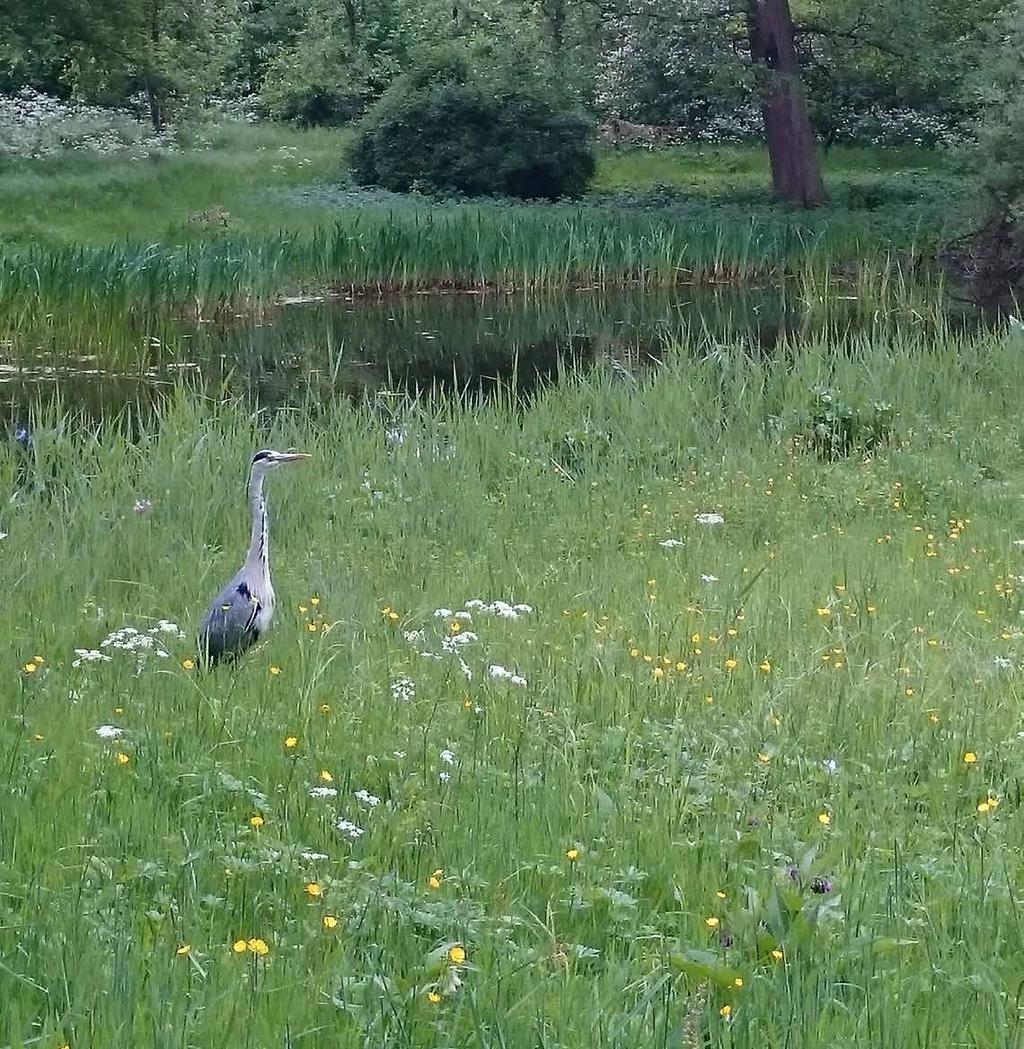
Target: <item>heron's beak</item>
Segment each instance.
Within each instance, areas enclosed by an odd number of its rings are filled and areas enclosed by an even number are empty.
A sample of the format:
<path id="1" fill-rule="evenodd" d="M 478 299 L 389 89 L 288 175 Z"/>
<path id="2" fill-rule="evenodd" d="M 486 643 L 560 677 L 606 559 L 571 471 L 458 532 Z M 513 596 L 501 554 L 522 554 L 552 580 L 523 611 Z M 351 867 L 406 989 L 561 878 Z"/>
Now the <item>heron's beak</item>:
<path id="1" fill-rule="evenodd" d="M 278 462 L 283 463 L 290 463 L 299 462 L 311 459 L 313 456 L 306 453 L 281 453 L 278 459 Z"/>

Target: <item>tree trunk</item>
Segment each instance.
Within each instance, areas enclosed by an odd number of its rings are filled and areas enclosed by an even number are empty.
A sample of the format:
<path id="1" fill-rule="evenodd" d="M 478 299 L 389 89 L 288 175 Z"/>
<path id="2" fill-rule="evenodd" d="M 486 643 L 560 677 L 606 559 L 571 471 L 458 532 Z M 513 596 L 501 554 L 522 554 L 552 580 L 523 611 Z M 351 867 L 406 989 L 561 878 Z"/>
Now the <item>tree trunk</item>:
<path id="1" fill-rule="evenodd" d="M 160 133 L 165 129 L 165 115 L 158 83 L 158 74 L 155 67 L 161 32 L 160 15 L 160 0 L 153 0 L 150 9 L 150 39 L 152 52 L 147 58 L 145 80 L 145 88 L 151 124 L 155 132 Z"/>
<path id="2" fill-rule="evenodd" d="M 822 177 L 820 160 L 802 85 L 789 0 L 748 0 L 747 21 L 751 56 L 761 77 L 762 109 L 775 193 L 780 200 L 813 208 L 828 199 Z"/>
<path id="3" fill-rule="evenodd" d="M 545 0 L 541 5 L 541 9 L 548 24 L 552 43 L 552 49 L 556 57 L 561 57 L 564 51 L 565 31 L 567 17 L 566 4 L 565 0 Z"/>

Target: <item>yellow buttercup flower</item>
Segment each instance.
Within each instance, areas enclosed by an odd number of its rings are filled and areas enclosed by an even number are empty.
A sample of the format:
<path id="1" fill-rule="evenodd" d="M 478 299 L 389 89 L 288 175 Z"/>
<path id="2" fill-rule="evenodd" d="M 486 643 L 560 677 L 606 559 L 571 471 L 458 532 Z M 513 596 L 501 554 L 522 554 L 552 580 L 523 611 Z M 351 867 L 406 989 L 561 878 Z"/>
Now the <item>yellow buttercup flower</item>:
<path id="1" fill-rule="evenodd" d="M 182 668 L 186 670 L 191 670 L 195 668 L 195 662 L 189 658 L 185 658 L 181 663 Z"/>
<path id="2" fill-rule="evenodd" d="M 718 927 L 720 923 L 720 919 L 715 916 L 709 916 L 704 919 L 704 923 L 708 928 L 713 929 Z"/>
<path id="3" fill-rule="evenodd" d="M 434 991 L 427 992 L 427 1000 L 432 1004 L 437 1004 L 441 1003 L 443 999 L 441 995 Z"/>
<path id="4" fill-rule="evenodd" d="M 580 856 L 580 849 L 573 847 L 567 850 L 565 854 L 567 859 L 572 862 L 578 860 Z"/>
<path id="5" fill-rule="evenodd" d="M 299 741 L 297 736 L 289 736 L 285 738 L 284 743 L 285 748 L 290 749 L 295 749 L 298 745 Z"/>
<path id="6" fill-rule="evenodd" d="M 266 956 L 269 952 L 269 946 L 262 938 L 253 938 L 248 941 L 247 946 L 250 952 L 258 956 Z"/>
<path id="7" fill-rule="evenodd" d="M 177 947 L 176 952 L 175 952 L 177 956 L 188 956 L 191 952 L 191 945 L 187 943 L 184 943 Z"/>
<path id="8" fill-rule="evenodd" d="M 825 812 L 821 812 L 818 816 L 818 822 L 823 826 L 829 826 L 831 823 L 831 817 L 829 813 Z"/>
<path id="9" fill-rule="evenodd" d="M 466 960 L 466 950 L 460 945 L 454 945 L 449 949 L 448 956 L 450 961 L 455 965 L 462 965 Z"/>
<path id="10" fill-rule="evenodd" d="M 336 916 L 332 915 L 325 915 L 322 920 L 322 923 L 325 929 L 330 930 L 336 929 L 338 925 L 338 920 Z"/>
<path id="11" fill-rule="evenodd" d="M 237 954 L 241 954 L 246 952 L 248 948 L 247 941 L 244 939 L 237 939 L 232 945 L 232 951 Z"/>
<path id="12" fill-rule="evenodd" d="M 264 825 L 265 821 L 264 817 L 261 814 L 257 813 L 250 817 L 248 821 L 253 828 L 258 829 Z"/>
<path id="13" fill-rule="evenodd" d="M 963 755 L 963 762 L 968 765 L 976 763 L 978 759 L 976 753 L 969 751 Z"/>
<path id="14" fill-rule="evenodd" d="M 308 895 L 313 898 L 318 898 L 323 896 L 323 890 L 320 884 L 316 882 L 310 882 L 305 885 L 305 890 Z"/>
<path id="15" fill-rule="evenodd" d="M 127 765 L 130 761 L 130 756 L 123 752 L 118 752 L 116 759 L 119 765 Z"/>

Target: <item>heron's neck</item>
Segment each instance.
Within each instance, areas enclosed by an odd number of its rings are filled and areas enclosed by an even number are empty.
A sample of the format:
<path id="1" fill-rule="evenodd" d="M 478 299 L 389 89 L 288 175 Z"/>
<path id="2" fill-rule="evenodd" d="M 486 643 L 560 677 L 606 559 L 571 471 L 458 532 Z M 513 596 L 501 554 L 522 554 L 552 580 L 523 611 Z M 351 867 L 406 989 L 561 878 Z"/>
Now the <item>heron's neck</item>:
<path id="1" fill-rule="evenodd" d="M 251 538 L 246 563 L 250 568 L 259 568 L 264 574 L 269 575 L 269 536 L 267 506 L 264 491 L 264 473 L 255 473 L 250 477 L 249 488 L 249 496 L 251 515 Z"/>

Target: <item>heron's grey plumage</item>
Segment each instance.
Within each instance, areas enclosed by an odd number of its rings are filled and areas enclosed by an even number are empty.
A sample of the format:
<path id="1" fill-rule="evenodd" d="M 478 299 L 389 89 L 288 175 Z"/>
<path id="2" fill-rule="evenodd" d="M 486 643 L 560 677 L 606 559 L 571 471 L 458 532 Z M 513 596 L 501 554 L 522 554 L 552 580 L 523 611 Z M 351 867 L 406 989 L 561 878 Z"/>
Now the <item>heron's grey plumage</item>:
<path id="1" fill-rule="evenodd" d="M 242 567 L 212 602 L 199 630 L 199 650 L 201 658 L 207 665 L 239 656 L 259 640 L 269 627 L 274 612 L 275 596 L 270 573 L 269 550 L 269 528 L 264 483 L 267 473 L 282 464 L 304 460 L 310 457 L 299 453 L 282 453 L 266 450 L 256 453 L 252 460 L 248 486 L 251 517 L 251 534 L 248 552 Z"/>

